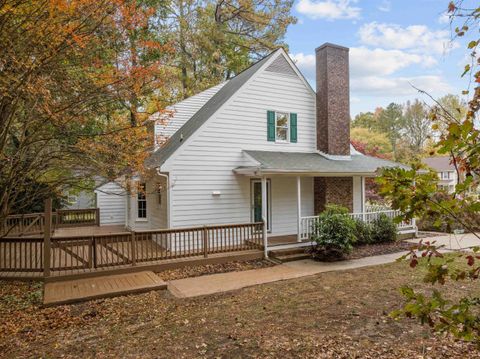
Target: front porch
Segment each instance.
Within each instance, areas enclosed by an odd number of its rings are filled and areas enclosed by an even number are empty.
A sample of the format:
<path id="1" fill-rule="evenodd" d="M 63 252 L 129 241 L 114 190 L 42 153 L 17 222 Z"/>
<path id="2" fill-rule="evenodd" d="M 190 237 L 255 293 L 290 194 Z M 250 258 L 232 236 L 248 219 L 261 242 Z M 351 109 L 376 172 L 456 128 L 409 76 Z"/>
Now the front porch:
<path id="1" fill-rule="evenodd" d="M 235 168 L 234 171 L 237 175 L 246 177 L 258 184 L 252 188 L 252 218 L 257 222 L 261 221 L 267 224 L 264 228 L 264 253 L 266 257 L 270 249 L 302 247 L 309 245 L 319 214 L 330 204 L 340 205 L 349 209 L 351 218 L 370 223 L 380 216 L 385 215 L 393 219 L 401 214 L 389 208 L 369 207 L 365 192 L 365 179 L 377 176 L 377 169 L 384 167 L 403 167 L 403 165 L 393 162 L 363 155 L 353 150 L 349 156 L 329 155 L 318 153 L 254 151 L 244 150 L 245 158 L 252 164 Z M 416 232 L 415 220 L 405 223 L 401 223 L 397 226 L 400 233 Z M 281 191 L 272 191 L 276 181 L 285 183 Z M 278 222 L 288 222 L 288 226 L 282 226 L 282 232 L 277 232 Z"/>

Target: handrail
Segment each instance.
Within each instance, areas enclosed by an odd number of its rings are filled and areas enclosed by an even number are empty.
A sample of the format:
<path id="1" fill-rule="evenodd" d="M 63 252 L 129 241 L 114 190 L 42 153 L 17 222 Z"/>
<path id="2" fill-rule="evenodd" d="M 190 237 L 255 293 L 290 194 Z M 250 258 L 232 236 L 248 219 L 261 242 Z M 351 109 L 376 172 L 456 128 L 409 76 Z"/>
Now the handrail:
<path id="1" fill-rule="evenodd" d="M 47 243 L 42 237 L 5 237 L 0 239 L 0 272 L 44 272 L 44 276 L 60 273 L 70 274 L 94 271 L 98 268 L 107 268 L 116 269 L 121 267 L 137 265 L 141 263 L 152 263 L 165 260 L 198 256 L 207 257 L 212 254 L 257 249 L 261 249 L 264 244 L 264 222 L 259 222 L 249 223 L 212 225 L 186 228 L 132 231 L 106 234 L 78 235 L 72 237 L 52 236 Z M 50 258 L 44 261 L 39 259 Z M 45 245 L 50 242 L 50 247 Z"/>
<path id="2" fill-rule="evenodd" d="M 43 233 L 45 225 L 45 213 L 40 213 L 17 214 L 7 216 L 0 224 L 0 236 L 11 235 L 16 235 L 39 234 Z M 76 209 L 58 210 L 52 213 L 52 221 L 55 228 L 78 226 L 100 225 L 100 212 L 99 208 L 89 208 L 87 209 Z"/>

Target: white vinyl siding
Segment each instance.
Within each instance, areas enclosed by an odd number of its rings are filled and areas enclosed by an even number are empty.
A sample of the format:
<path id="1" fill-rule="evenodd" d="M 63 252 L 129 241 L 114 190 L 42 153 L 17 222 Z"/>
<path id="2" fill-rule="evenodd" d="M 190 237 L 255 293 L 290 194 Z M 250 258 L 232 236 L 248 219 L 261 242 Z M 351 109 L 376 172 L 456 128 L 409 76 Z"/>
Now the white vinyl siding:
<path id="1" fill-rule="evenodd" d="M 126 198 L 126 193 L 124 189 L 115 182 L 110 182 L 101 186 L 95 191 L 97 198 L 97 206 L 100 210 L 100 224 L 104 225 L 125 224 Z"/>
<path id="2" fill-rule="evenodd" d="M 190 97 L 174 105 L 167 107 L 167 110 L 171 111 L 170 115 L 166 116 L 166 120 L 162 123 L 158 120 L 155 126 L 155 139 L 157 140 L 161 137 L 169 137 L 172 135 L 201 108 L 204 104 L 226 84 L 224 81 L 223 83 L 208 89 L 196 95 Z"/>
<path id="3" fill-rule="evenodd" d="M 167 198 L 168 198 L 167 194 L 168 188 L 167 189 L 166 179 L 163 177 L 156 177 L 147 183 L 147 187 L 151 187 L 153 189 L 161 187 L 161 192 L 160 192 L 162 199 L 160 204 L 158 198 L 158 191 L 152 193 L 151 198 L 147 204 L 147 209 L 149 214 L 150 228 L 153 229 L 162 229 L 167 228 L 167 204 L 168 206 Z"/>
<path id="4" fill-rule="evenodd" d="M 133 193 L 129 196 L 130 206 L 128 216 L 128 226 L 132 229 L 136 230 L 157 229 L 162 229 L 167 228 L 167 202 L 165 178 L 156 176 L 146 181 L 146 206 L 147 218 L 138 218 L 138 197 L 137 193 Z M 164 189 L 162 192 L 163 199 L 161 204 L 158 203 L 158 185 L 161 185 Z"/>
<path id="5" fill-rule="evenodd" d="M 205 123 L 166 163 L 164 170 L 169 172 L 173 185 L 171 191 L 171 227 L 182 227 L 209 224 L 236 223 L 249 222 L 251 218 L 250 197 L 250 178 L 234 174 L 233 169 L 248 163 L 248 159 L 243 155 L 242 150 L 255 150 L 305 152 L 312 152 L 316 150 L 315 121 L 315 99 L 313 94 L 299 77 L 281 76 L 273 72 L 264 71 L 239 91 L 227 105 Z M 295 177 L 272 178 L 272 234 L 295 234 L 297 229 Z M 268 109 L 298 113 L 298 143 L 284 143 L 268 142 L 267 137 L 266 114 Z M 311 195 L 304 200 L 305 215 L 313 214 L 313 184 L 305 187 Z M 221 191 L 221 196 L 213 196 L 212 191 Z"/>

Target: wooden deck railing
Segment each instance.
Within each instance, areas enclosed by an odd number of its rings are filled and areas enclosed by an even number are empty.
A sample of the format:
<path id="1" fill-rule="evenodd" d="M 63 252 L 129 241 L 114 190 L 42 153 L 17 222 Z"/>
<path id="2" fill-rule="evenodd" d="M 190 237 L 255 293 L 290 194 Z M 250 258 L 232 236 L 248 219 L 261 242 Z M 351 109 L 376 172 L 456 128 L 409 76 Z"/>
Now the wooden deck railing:
<path id="1" fill-rule="evenodd" d="M 45 225 L 45 217 L 44 213 L 31 213 L 33 214 L 10 215 L 1 223 L 0 221 L 0 236 L 17 236 L 41 234 L 43 233 Z M 52 213 L 52 224 L 54 228 L 59 228 L 81 226 L 92 226 L 100 224 L 100 213 L 99 208 L 92 208 L 90 209 L 58 210 Z"/>
<path id="2" fill-rule="evenodd" d="M 0 272 L 43 272 L 43 260 L 44 238 L 6 237 L 5 237 L 0 239 Z"/>
<path id="3" fill-rule="evenodd" d="M 263 223 L 255 223 L 224 225 L 162 230 L 152 230 L 88 236 L 68 237 L 51 237 L 50 242 L 50 249 L 49 256 L 44 256 L 44 237 L 6 237 L 0 238 L 0 271 L 7 272 L 43 272 L 55 275 L 61 272 L 65 274 L 79 273 L 101 269 L 112 269 L 180 258 L 197 257 L 206 257 L 216 253 L 242 251 L 252 249 L 260 249 L 263 244 Z"/>
<path id="4" fill-rule="evenodd" d="M 70 227 L 100 225 L 100 212 L 99 208 L 93 208 L 89 209 L 84 209 L 62 210 L 58 210 L 52 214 L 52 219 L 53 225 L 57 228 Z"/>

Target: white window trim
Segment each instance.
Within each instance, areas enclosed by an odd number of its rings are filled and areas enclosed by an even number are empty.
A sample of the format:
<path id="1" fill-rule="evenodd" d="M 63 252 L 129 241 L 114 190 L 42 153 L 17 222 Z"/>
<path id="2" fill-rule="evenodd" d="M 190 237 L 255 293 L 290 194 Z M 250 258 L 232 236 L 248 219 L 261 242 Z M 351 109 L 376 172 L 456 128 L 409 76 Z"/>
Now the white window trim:
<path id="1" fill-rule="evenodd" d="M 142 183 L 145 187 L 145 192 L 144 197 L 145 197 L 143 201 L 145 202 L 145 217 L 139 217 L 139 203 L 140 201 L 138 197 L 139 193 L 137 192 L 135 197 L 136 203 L 136 222 L 148 222 L 148 216 L 147 197 L 146 188 L 147 184 L 144 182 L 138 182 L 138 186 L 142 185 Z"/>
<path id="2" fill-rule="evenodd" d="M 286 144 L 286 143 L 290 143 L 290 113 L 286 111 L 275 111 L 275 143 Z M 277 138 L 277 128 L 281 128 L 277 125 L 278 114 L 285 114 L 287 117 L 287 127 L 286 125 L 287 133 L 287 138 L 286 140 L 282 140 Z"/>
<path id="3" fill-rule="evenodd" d="M 441 179 L 443 180 L 447 180 L 452 179 L 453 176 L 449 175 L 453 172 L 449 171 L 442 171 L 441 174 Z"/>

